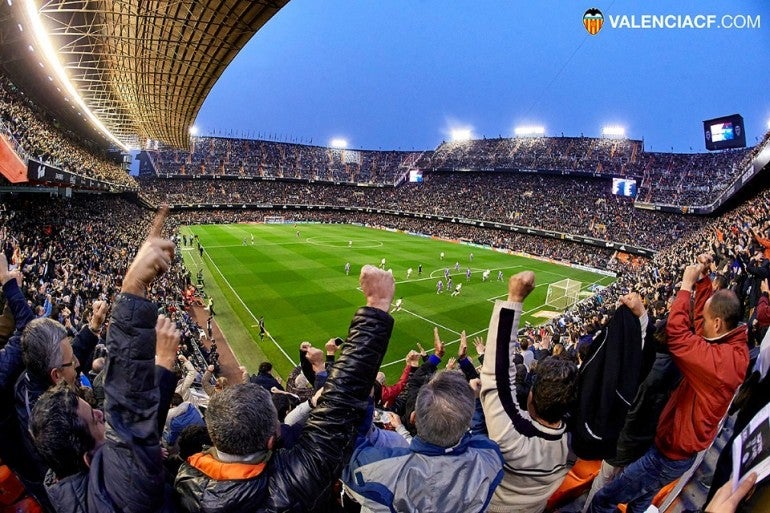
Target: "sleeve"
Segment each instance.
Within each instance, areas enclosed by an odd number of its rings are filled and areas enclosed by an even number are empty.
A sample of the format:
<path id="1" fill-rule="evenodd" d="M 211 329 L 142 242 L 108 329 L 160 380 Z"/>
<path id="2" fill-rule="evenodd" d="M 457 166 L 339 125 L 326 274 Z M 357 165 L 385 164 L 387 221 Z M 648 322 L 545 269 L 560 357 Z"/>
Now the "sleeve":
<path id="1" fill-rule="evenodd" d="M 91 331 L 87 323 L 83 327 L 72 340 L 72 349 L 80 364 L 79 370 L 84 373 L 88 372 L 91 368 L 94 349 L 99 341 L 98 337 Z"/>
<path id="2" fill-rule="evenodd" d="M 712 347 L 703 337 L 692 332 L 690 325 L 690 317 L 689 312 L 691 293 L 680 289 L 676 296 L 670 312 L 666 328 L 668 348 L 674 361 L 679 369 L 698 395 L 708 394 L 719 381 L 714 378 L 720 374 L 719 370 L 721 363 Z"/>
<path id="3" fill-rule="evenodd" d="M 160 435 L 163 431 L 173 395 L 175 391 L 176 381 L 176 375 L 172 372 L 164 367 L 156 365 L 156 383 L 158 384 L 159 392 L 158 427 L 158 432 Z"/>
<path id="4" fill-rule="evenodd" d="M 273 500 L 278 510 L 288 509 L 289 504 L 298 504 L 301 510 L 315 510 L 323 499 L 327 498 L 335 479 L 339 477 L 351 454 L 358 430 L 365 417 L 369 402 L 369 394 L 387 347 L 393 327 L 393 317 L 378 309 L 363 306 L 356 314 L 350 326 L 347 341 L 342 347 L 342 352 L 332 369 L 322 394 L 295 446 L 276 455 L 281 461 L 275 465 L 280 475 L 274 475 L 274 479 L 280 479 L 282 485 L 270 488 L 282 490 L 280 495 L 275 494 Z"/>
<path id="5" fill-rule="evenodd" d="M 106 369 L 105 388 L 106 402 L 106 441 L 101 452 L 102 456 L 103 472 L 100 478 L 116 509 L 129 513 L 140 513 L 159 510 L 163 500 L 164 473 L 162 464 L 158 430 L 158 409 L 160 392 L 156 383 L 155 367 L 155 327 L 158 309 L 146 299 L 128 294 L 120 294 L 113 307 L 107 339 L 107 346 L 110 356 Z"/>
<path id="6" fill-rule="evenodd" d="M 35 318 L 34 313 L 28 304 L 15 279 L 10 279 L 2 288 L 9 308 L 14 319 L 15 327 L 17 333 L 23 331 L 27 324 Z"/>
<path id="7" fill-rule="evenodd" d="M 305 425 L 304 424 L 309 417 L 312 410 L 312 406 L 310 404 L 308 400 L 301 403 L 287 414 L 283 423 L 291 426 L 299 424 Z"/>
<path id="8" fill-rule="evenodd" d="M 197 373 L 196 369 L 190 361 L 186 360 L 184 364 L 185 374 L 182 382 L 178 384 L 176 388 L 176 392 L 180 394 L 187 401 L 188 392 L 194 381 Z M 206 382 L 204 373 L 204 379 L 201 380 L 204 384 Z M 209 373 L 209 381 L 211 377 Z"/>
<path id="9" fill-rule="evenodd" d="M 16 380 L 23 370 L 23 364 L 20 340 L 20 336 L 16 335 L 9 339 L 8 343 L 0 350 L 0 390 L 11 390 Z"/>
<path id="10" fill-rule="evenodd" d="M 211 380 L 213 377 L 213 373 L 207 369 L 204 373 L 201 380 L 202 387 L 204 391 L 209 397 L 212 396 L 215 390 L 214 386 L 211 384 Z M 184 388 L 185 391 L 189 389 L 189 386 Z M 188 381 L 185 377 L 185 383 Z"/>
<path id="11" fill-rule="evenodd" d="M 756 309 L 756 317 L 761 326 L 765 326 L 770 325 L 770 302 L 768 299 L 768 293 L 763 293 L 760 297 Z"/>
<path id="12" fill-rule="evenodd" d="M 307 351 L 301 350 L 299 352 L 299 360 L 302 373 L 307 379 L 309 384 L 315 383 L 315 373 L 312 366 L 311 362 L 307 358 Z"/>
<path id="13" fill-rule="evenodd" d="M 460 369 L 463 373 L 468 381 L 474 379 L 479 378 L 479 375 L 471 360 L 467 357 L 466 357 L 459 360 L 459 365 Z"/>
<path id="14" fill-rule="evenodd" d="M 712 294 L 712 283 L 710 278 L 706 277 L 695 283 L 695 302 L 693 310 L 693 321 L 695 329 L 695 333 L 700 335 L 702 333 L 703 325 L 703 311 L 706 302 Z"/>
<path id="15" fill-rule="evenodd" d="M 515 338 L 511 335 L 517 332 L 523 304 L 504 301 L 496 301 L 490 322 L 487 339 L 485 358 L 481 374 L 481 392 L 480 397 L 486 422 L 489 438 L 498 443 L 502 452 L 506 453 L 514 450 L 522 437 L 531 434 L 532 426 L 523 416 L 518 407 L 516 397 L 516 369 L 513 359 Z"/>
<path id="16" fill-rule="evenodd" d="M 388 404 L 392 403 L 405 387 L 410 375 L 412 368 L 412 366 L 407 363 L 397 383 L 390 386 L 382 386 L 382 395 L 381 400 L 382 404 Z"/>
<path id="17" fill-rule="evenodd" d="M 34 319 L 34 314 L 27 304 L 14 278 L 3 285 L 3 291 L 5 295 L 8 307 L 13 315 L 17 335 L 12 336 L 4 347 L 0 351 L 0 389 L 10 389 L 23 370 L 23 364 L 20 338 L 20 334 L 28 322 Z"/>

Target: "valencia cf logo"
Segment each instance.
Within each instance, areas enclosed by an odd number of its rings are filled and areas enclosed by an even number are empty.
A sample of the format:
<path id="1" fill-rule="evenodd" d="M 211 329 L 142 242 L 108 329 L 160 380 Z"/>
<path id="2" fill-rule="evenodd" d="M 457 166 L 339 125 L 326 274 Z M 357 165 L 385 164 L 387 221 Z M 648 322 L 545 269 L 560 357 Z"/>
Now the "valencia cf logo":
<path id="1" fill-rule="evenodd" d="M 587 31 L 592 35 L 596 35 L 601 29 L 603 24 L 604 18 L 602 13 L 599 9 L 595 8 L 589 8 L 585 13 L 583 17 L 583 23 Z"/>

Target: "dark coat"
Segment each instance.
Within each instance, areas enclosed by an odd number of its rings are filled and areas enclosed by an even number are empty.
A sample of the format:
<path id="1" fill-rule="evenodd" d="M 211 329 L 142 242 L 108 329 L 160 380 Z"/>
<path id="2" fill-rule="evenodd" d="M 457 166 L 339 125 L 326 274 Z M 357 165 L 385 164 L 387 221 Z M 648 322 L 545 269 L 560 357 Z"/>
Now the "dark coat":
<path id="1" fill-rule="evenodd" d="M 641 327 L 639 319 L 625 306 L 620 306 L 606 328 L 602 330 L 591 344 L 593 349 L 580 369 L 578 380 L 578 406 L 575 417 L 572 444 L 573 449 L 580 458 L 592 460 L 608 458 L 614 456 L 618 436 L 623 426 L 626 415 L 637 393 L 639 386 L 645 375 Z M 654 343 L 648 339 L 644 346 L 648 354 L 654 351 Z"/>

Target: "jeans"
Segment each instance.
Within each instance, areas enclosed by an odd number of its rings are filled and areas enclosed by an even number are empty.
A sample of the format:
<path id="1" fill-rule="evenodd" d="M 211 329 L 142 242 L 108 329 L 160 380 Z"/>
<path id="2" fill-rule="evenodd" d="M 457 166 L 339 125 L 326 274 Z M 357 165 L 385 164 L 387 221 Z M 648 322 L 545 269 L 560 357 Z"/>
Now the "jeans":
<path id="1" fill-rule="evenodd" d="M 596 493 L 588 509 L 588 513 L 614 513 L 618 503 L 627 503 L 627 513 L 638 513 L 643 512 L 650 506 L 655 495 L 659 490 L 685 473 L 693 464 L 695 456 L 683 460 L 675 461 L 664 456 L 653 446 L 638 460 L 624 469 L 621 475 L 609 483 Z"/>

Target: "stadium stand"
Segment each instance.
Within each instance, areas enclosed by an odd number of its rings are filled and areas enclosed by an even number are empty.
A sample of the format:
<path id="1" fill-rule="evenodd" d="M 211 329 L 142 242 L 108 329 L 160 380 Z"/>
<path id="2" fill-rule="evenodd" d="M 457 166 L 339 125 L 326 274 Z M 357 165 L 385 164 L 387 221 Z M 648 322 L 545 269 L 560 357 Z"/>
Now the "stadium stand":
<path id="1" fill-rule="evenodd" d="M 136 189 L 136 182 L 121 166 L 90 148 L 83 147 L 72 134 L 65 134 L 24 96 L 11 82 L 0 75 L 0 131 L 7 136 L 18 154 L 25 159 L 33 159 L 71 173 L 125 188 Z"/>
<path id="2" fill-rule="evenodd" d="M 188 150 L 163 149 L 149 151 L 157 173 L 163 175 L 222 175 L 304 180 L 338 183 L 368 183 L 394 186 L 411 169 L 421 153 L 396 151 L 361 151 L 350 149 L 337 149 L 299 144 L 217 137 L 194 137 Z"/>

